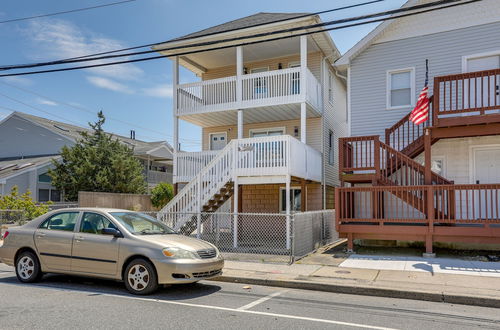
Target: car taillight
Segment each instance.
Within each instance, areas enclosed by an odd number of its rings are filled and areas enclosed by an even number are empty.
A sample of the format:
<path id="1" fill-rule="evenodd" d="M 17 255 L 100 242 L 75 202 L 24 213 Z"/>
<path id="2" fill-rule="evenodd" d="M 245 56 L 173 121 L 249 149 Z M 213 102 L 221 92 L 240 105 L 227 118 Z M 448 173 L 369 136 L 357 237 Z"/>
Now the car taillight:
<path id="1" fill-rule="evenodd" d="M 9 231 L 5 231 L 3 238 L 5 240 L 9 234 Z"/>

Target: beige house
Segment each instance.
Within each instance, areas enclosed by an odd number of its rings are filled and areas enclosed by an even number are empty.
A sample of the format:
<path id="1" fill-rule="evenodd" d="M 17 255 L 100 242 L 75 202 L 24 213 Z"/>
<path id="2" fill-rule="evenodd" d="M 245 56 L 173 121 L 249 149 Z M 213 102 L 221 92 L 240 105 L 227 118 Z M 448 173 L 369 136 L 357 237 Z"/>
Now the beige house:
<path id="1" fill-rule="evenodd" d="M 339 184 L 337 138 L 347 134 L 346 102 L 346 79 L 335 72 L 332 64 L 340 55 L 329 34 L 319 28 L 312 29 L 304 27 L 321 22 L 319 16 L 306 14 L 258 13 L 181 37 L 153 47 L 159 52 L 170 57 L 173 61 L 174 181 L 177 193 L 175 198 L 162 210 L 162 214 L 209 212 L 220 210 L 223 205 L 234 212 L 285 213 L 333 208 L 333 189 Z M 183 152 L 178 149 L 179 119 L 202 127 L 202 152 Z M 200 77 L 200 82 L 179 84 L 179 64 Z M 178 220 L 176 227 L 181 228 L 190 218 Z M 228 40 L 221 44 L 209 44 L 215 40 Z M 285 33 L 275 32 L 293 28 Z"/>

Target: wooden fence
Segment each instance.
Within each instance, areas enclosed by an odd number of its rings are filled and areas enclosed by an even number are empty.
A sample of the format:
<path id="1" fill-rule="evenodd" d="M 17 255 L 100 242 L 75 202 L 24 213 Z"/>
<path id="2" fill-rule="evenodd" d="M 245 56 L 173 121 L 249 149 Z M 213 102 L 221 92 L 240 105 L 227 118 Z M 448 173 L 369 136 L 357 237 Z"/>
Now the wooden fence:
<path id="1" fill-rule="evenodd" d="M 96 207 L 115 208 L 139 211 L 151 211 L 155 210 L 151 202 L 151 196 L 144 194 L 130 194 L 116 193 L 94 192 L 85 192 L 81 191 L 79 194 L 78 203 L 79 207 Z"/>

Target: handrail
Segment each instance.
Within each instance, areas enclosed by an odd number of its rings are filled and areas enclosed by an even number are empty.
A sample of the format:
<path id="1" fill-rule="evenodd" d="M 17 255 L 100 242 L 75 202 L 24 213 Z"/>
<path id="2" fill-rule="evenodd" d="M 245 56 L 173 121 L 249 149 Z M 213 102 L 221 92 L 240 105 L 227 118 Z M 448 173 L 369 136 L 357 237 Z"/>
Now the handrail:
<path id="1" fill-rule="evenodd" d="M 416 125 L 410 120 L 411 112 L 410 112 L 389 128 L 385 130 L 385 143 L 406 154 L 410 153 L 412 151 L 411 147 L 415 147 L 415 143 L 423 143 L 423 137 L 425 128 L 432 126 L 433 118 L 433 108 L 434 96 L 430 96 L 429 115 L 429 119 L 425 122 L 419 125 Z"/>

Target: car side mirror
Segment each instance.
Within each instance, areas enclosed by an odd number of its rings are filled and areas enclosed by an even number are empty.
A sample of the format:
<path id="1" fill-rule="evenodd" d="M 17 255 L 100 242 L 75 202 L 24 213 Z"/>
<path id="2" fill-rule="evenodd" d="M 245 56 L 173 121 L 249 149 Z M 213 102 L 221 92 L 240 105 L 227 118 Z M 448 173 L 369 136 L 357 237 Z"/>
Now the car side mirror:
<path id="1" fill-rule="evenodd" d="M 111 235 L 117 238 L 122 238 L 123 236 L 123 234 L 118 230 L 114 228 L 105 228 L 103 229 L 102 230 L 102 234 L 107 235 Z"/>

